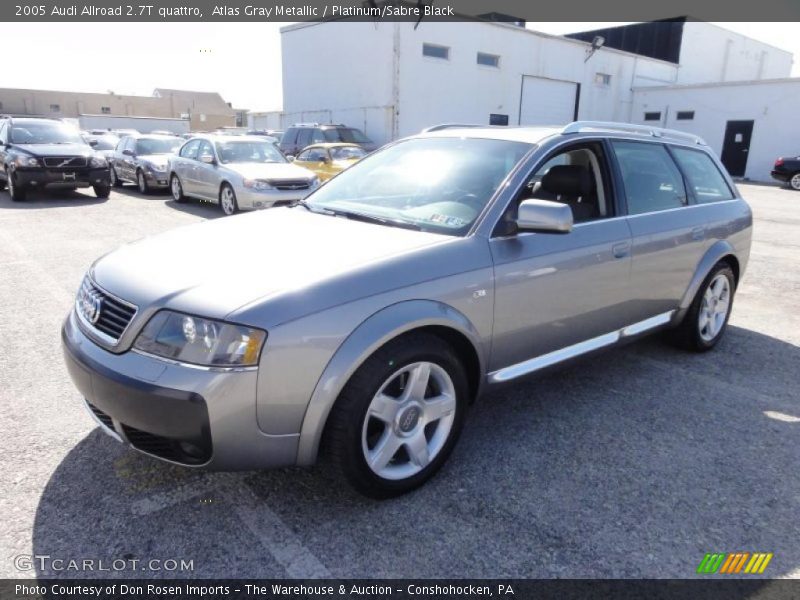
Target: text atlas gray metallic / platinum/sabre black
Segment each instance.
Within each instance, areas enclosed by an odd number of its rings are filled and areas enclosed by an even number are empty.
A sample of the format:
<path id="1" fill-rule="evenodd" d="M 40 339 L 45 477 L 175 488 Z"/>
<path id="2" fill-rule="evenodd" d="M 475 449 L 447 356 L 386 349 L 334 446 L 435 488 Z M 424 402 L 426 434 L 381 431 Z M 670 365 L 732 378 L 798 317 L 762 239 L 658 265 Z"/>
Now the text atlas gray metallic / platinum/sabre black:
<path id="1" fill-rule="evenodd" d="M 442 466 L 459 436 L 471 402 L 485 389 L 664 328 L 684 348 L 702 352 L 715 346 L 723 334 L 750 251 L 752 212 L 703 140 L 679 132 L 613 123 L 576 122 L 563 128 L 440 127 L 386 146 L 335 177 L 296 205 L 181 228 L 124 246 L 93 263 L 62 333 L 67 366 L 91 413 L 107 434 L 143 452 L 174 463 L 216 469 L 248 469 L 313 464 L 321 453 L 361 492 L 378 498 L 401 494 L 421 484 Z"/>

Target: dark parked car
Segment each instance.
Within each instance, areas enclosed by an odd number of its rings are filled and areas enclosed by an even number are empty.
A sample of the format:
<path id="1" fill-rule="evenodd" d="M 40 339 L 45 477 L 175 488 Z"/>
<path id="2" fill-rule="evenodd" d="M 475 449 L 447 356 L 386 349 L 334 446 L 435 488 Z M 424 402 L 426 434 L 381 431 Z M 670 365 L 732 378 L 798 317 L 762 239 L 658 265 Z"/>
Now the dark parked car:
<path id="1" fill-rule="evenodd" d="M 126 182 L 136 183 L 140 192 L 146 194 L 157 188 L 167 188 L 169 184 L 168 169 L 168 159 L 183 144 L 184 140 L 175 136 L 148 134 L 137 134 L 122 138 L 117 145 L 112 158 L 111 173 L 112 185 L 121 186 Z"/>
<path id="2" fill-rule="evenodd" d="M 785 158 L 781 157 L 777 159 L 771 172 L 772 177 L 777 180 L 787 183 L 795 190 L 800 191 L 800 156 Z"/>
<path id="3" fill-rule="evenodd" d="M 306 124 L 298 124 L 288 128 L 282 137 L 279 146 L 280 150 L 287 156 L 294 156 L 309 145 L 319 143 L 351 143 L 359 145 L 369 153 L 378 148 L 376 144 L 368 138 L 358 129 L 339 124 L 333 124 L 321 125 L 317 123 L 308 123 Z"/>
<path id="4" fill-rule="evenodd" d="M 111 133 L 107 132 L 99 135 L 90 133 L 83 136 L 85 140 L 95 151 L 104 156 L 107 160 L 111 160 L 115 149 L 120 140 L 118 136 Z"/>
<path id="5" fill-rule="evenodd" d="M 0 120 L 0 188 L 7 186 L 13 201 L 25 201 L 28 190 L 49 187 L 72 190 L 83 187 L 92 187 L 98 198 L 107 198 L 110 193 L 109 167 L 106 159 L 92 148 L 81 136 L 77 129 L 57 119 L 23 117 Z"/>

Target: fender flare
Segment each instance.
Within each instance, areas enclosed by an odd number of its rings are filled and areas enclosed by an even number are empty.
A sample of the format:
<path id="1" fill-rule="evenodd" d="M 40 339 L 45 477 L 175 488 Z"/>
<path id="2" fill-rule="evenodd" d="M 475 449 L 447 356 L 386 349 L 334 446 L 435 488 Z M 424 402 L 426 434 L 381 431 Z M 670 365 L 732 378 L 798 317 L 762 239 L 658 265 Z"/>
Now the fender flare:
<path id="1" fill-rule="evenodd" d="M 312 465 L 316 460 L 322 435 L 330 411 L 343 388 L 354 372 L 379 348 L 391 340 L 407 332 L 429 326 L 439 326 L 453 329 L 465 337 L 472 345 L 478 358 L 481 373 L 485 373 L 486 360 L 477 330 L 465 315 L 451 306 L 440 302 L 428 300 L 408 300 L 391 305 L 375 313 L 360 324 L 346 339 L 336 351 L 324 370 L 317 383 L 308 405 L 301 428 L 297 454 L 297 465 Z"/>
<path id="2" fill-rule="evenodd" d="M 727 256 L 737 257 L 734 247 L 726 240 L 717 240 L 706 252 L 698 264 L 688 287 L 682 298 L 675 316 L 674 323 L 678 323 L 682 320 L 692 303 L 701 285 L 711 270 L 719 261 Z"/>

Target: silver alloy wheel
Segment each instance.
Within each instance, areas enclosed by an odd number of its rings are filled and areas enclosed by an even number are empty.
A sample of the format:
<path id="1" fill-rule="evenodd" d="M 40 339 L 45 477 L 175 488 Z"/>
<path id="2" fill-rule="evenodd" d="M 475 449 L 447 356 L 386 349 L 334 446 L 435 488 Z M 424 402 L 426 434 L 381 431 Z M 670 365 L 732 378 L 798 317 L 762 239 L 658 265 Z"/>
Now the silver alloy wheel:
<path id="1" fill-rule="evenodd" d="M 146 183 L 144 175 L 142 171 L 138 171 L 137 176 L 137 181 L 139 189 L 140 192 L 144 194 L 147 190 L 146 189 Z"/>
<path id="2" fill-rule="evenodd" d="M 223 211 L 226 215 L 230 215 L 234 214 L 235 210 L 235 198 L 233 190 L 227 186 L 222 189 L 221 195 L 221 206 Z"/>
<path id="3" fill-rule="evenodd" d="M 373 398 L 368 408 L 362 427 L 362 451 L 368 465 L 375 474 L 387 480 L 399 480 L 408 478 L 418 473 L 435 459 L 448 440 L 457 409 L 455 387 L 448 373 L 440 366 L 431 362 L 416 362 L 403 367 L 391 375 L 383 384 Z"/>
<path id="4" fill-rule="evenodd" d="M 798 174 L 793 175 L 791 179 L 790 180 L 790 184 L 793 189 L 796 190 L 800 191 L 800 173 L 796 173 Z"/>
<path id="5" fill-rule="evenodd" d="M 174 200 L 179 201 L 181 198 L 182 191 L 180 182 L 177 176 L 173 176 L 171 182 L 171 187 L 172 195 Z"/>
<path id="6" fill-rule="evenodd" d="M 700 337 L 706 342 L 712 341 L 720 332 L 725 324 L 730 306 L 730 284 L 728 279 L 723 273 L 719 273 L 711 282 L 705 291 L 698 318 L 698 326 Z"/>
<path id="7" fill-rule="evenodd" d="M 13 175 L 9 174 L 7 179 L 9 195 L 13 198 L 15 192 L 13 180 Z"/>
<path id="8" fill-rule="evenodd" d="M 116 170 L 112 167 L 110 170 L 110 185 L 115 186 L 117 182 L 117 177 L 115 171 Z"/>

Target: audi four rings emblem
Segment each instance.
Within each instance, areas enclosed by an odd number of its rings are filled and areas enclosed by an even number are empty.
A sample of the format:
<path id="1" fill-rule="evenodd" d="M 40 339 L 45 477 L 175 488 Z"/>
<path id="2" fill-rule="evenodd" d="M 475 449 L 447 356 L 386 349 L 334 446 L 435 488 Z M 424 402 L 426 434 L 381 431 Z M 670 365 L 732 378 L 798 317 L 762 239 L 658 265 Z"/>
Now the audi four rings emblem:
<path id="1" fill-rule="evenodd" d="M 94 324 L 99 320 L 102 307 L 102 299 L 98 297 L 92 296 L 84 291 L 80 302 L 83 314 L 90 323 Z"/>

